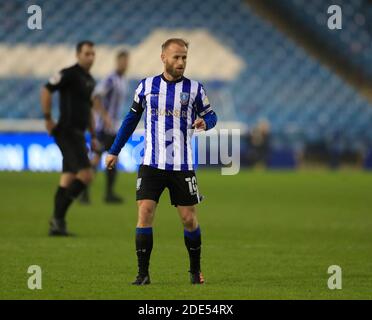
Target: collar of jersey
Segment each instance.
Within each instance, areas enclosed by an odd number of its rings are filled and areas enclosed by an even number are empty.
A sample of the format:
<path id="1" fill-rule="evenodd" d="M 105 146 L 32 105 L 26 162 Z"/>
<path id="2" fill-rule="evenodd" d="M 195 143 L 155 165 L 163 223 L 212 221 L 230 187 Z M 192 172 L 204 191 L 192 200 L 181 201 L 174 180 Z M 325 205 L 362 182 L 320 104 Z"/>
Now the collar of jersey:
<path id="1" fill-rule="evenodd" d="M 80 63 L 76 63 L 75 66 L 79 69 L 86 74 L 90 75 L 90 72 L 86 70 L 82 67 L 78 64 Z"/>
<path id="2" fill-rule="evenodd" d="M 183 75 L 180 79 L 172 81 L 168 80 L 165 78 L 163 73 L 162 72 L 161 77 L 165 82 L 170 83 L 176 83 L 180 82 L 184 80 L 184 76 Z"/>

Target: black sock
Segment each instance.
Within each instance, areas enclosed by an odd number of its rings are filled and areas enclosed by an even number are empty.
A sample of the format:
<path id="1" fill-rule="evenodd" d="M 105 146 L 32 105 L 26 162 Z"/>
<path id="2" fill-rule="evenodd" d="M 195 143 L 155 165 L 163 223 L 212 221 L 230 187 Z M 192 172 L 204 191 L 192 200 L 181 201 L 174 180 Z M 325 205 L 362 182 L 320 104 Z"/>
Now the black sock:
<path id="1" fill-rule="evenodd" d="M 76 199 L 87 186 L 87 185 L 80 180 L 75 178 L 67 189 L 66 194 L 66 196 L 73 200 Z"/>
<path id="2" fill-rule="evenodd" d="M 114 168 L 110 170 L 107 169 L 106 172 L 106 195 L 108 196 L 113 195 L 113 189 L 116 178 L 117 172 L 116 168 Z"/>
<path id="3" fill-rule="evenodd" d="M 85 201 L 89 201 L 90 198 L 89 193 L 89 188 L 87 187 L 81 192 L 80 199 Z"/>
<path id="4" fill-rule="evenodd" d="M 80 180 L 78 179 L 74 179 L 68 188 L 58 187 L 55 198 L 55 210 L 54 214 L 55 218 L 60 220 L 64 220 L 68 209 L 71 204 L 75 198 L 77 198 L 81 192 L 85 189 L 86 185 Z"/>
<path id="5" fill-rule="evenodd" d="M 65 195 L 67 188 L 59 186 L 58 186 L 57 190 L 55 194 L 54 201 L 54 217 L 58 220 L 62 220 L 64 219 L 64 215 L 63 212 L 65 211 L 63 207 L 64 207 L 65 203 Z"/>
<path id="6" fill-rule="evenodd" d="M 152 249 L 153 245 L 153 238 L 152 227 L 145 228 L 136 228 L 136 250 L 138 262 L 138 271 L 139 275 L 144 276 L 148 275 L 149 271 L 149 262 Z"/>
<path id="7" fill-rule="evenodd" d="M 201 247 L 201 236 L 200 227 L 198 226 L 196 230 L 189 232 L 191 231 L 184 230 L 184 236 L 185 244 L 189 254 L 190 262 L 190 272 L 192 273 L 196 273 L 200 271 L 201 269 L 200 265 Z"/>

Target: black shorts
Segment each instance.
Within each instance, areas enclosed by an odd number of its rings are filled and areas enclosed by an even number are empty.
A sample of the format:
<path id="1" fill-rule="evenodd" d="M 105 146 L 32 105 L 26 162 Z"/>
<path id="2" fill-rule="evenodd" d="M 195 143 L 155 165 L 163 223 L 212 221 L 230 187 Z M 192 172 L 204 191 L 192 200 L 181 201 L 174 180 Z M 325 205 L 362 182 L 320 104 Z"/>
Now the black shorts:
<path id="1" fill-rule="evenodd" d="M 97 153 L 101 154 L 105 151 L 109 151 L 115 139 L 116 135 L 103 132 L 98 132 L 97 135 L 97 140 L 99 141 L 100 145 L 99 151 Z"/>
<path id="2" fill-rule="evenodd" d="M 161 195 L 165 188 L 168 188 L 172 205 L 177 206 L 189 206 L 194 205 L 200 202 L 201 198 L 199 194 L 195 171 L 172 171 L 157 169 L 157 168 L 145 165 L 141 165 L 138 172 L 136 198 L 136 200 L 144 200 L 146 199 L 153 200 L 158 203 Z"/>
<path id="3" fill-rule="evenodd" d="M 90 161 L 88 157 L 88 150 L 85 139 L 84 132 L 79 130 L 73 129 L 66 129 L 56 128 L 52 134 L 54 136 L 56 144 L 60 148 L 63 158 L 62 172 L 76 173 L 81 170 L 91 167 Z"/>

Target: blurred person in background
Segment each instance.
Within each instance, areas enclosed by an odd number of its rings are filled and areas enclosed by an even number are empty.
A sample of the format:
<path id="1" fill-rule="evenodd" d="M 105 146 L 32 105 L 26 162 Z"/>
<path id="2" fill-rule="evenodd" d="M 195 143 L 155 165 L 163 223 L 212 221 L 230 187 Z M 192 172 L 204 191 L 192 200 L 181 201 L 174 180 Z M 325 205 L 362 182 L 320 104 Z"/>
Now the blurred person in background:
<path id="1" fill-rule="evenodd" d="M 91 98 L 95 85 L 95 81 L 91 75 L 90 70 L 94 62 L 95 56 L 94 42 L 89 41 L 82 41 L 77 44 L 76 51 L 77 63 L 70 67 L 63 69 L 58 73 L 50 78 L 48 82 L 41 90 L 41 105 L 44 116 L 46 129 L 50 135 L 54 137 L 56 143 L 60 149 L 63 157 L 62 172 L 58 186 L 54 198 L 54 210 L 50 225 L 49 236 L 68 236 L 72 234 L 67 231 L 66 220 L 67 211 L 71 204 L 89 184 L 93 178 L 93 172 L 88 155 L 88 151 L 85 139 L 85 131 L 89 129 L 91 136 L 91 146 L 92 150 L 96 150 L 97 142 L 95 137 L 94 122 L 94 117 L 92 109 L 92 102 Z M 60 115 L 57 123 L 54 122 L 51 112 L 52 108 L 52 95 L 55 91 L 59 91 L 60 96 L 59 103 Z"/>
<path id="2" fill-rule="evenodd" d="M 267 162 L 268 156 L 270 149 L 270 123 L 265 119 L 261 119 L 256 126 L 248 136 L 250 149 L 248 155 L 248 164 L 251 166 L 261 163 L 266 166 Z"/>
<path id="3" fill-rule="evenodd" d="M 97 84 L 93 93 L 93 107 L 96 117 L 96 133 L 99 144 L 99 148 L 95 151 L 91 162 L 94 169 L 98 167 L 103 152 L 109 150 L 115 139 L 116 135 L 116 130 L 115 125 L 119 120 L 118 116 L 121 108 L 127 95 L 128 82 L 125 75 L 127 70 L 129 58 L 129 53 L 125 50 L 120 50 L 116 56 L 116 65 L 115 70 Z M 105 169 L 106 179 L 105 201 L 108 203 L 122 203 L 124 199 L 115 194 L 114 187 L 117 175 L 117 170 L 115 166 L 112 170 Z M 84 190 L 80 199 L 82 203 L 90 204 L 90 200 L 88 188 Z"/>

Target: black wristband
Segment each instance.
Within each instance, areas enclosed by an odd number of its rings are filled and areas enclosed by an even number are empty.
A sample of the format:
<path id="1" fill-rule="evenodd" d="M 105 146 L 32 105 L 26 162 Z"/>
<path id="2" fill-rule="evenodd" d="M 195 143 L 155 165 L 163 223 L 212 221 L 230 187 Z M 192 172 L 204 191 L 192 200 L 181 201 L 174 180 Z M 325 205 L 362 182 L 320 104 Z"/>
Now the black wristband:
<path id="1" fill-rule="evenodd" d="M 44 119 L 47 120 L 51 120 L 51 114 L 50 113 L 46 113 L 45 115 L 44 113 Z"/>

